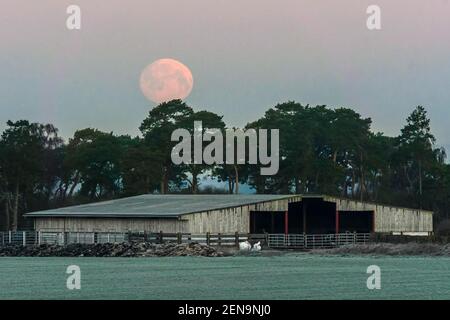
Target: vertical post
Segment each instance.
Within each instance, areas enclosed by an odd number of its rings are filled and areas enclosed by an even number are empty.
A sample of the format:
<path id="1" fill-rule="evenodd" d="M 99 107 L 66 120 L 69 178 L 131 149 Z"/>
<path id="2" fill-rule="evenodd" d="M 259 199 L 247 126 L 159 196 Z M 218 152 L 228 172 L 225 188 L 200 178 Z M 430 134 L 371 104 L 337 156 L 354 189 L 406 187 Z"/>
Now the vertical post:
<path id="1" fill-rule="evenodd" d="M 222 245 L 221 244 L 221 235 L 222 234 L 218 233 L 218 246 Z"/>
<path id="2" fill-rule="evenodd" d="M 38 231 L 38 244 L 40 247 L 41 243 L 41 231 Z"/>
<path id="3" fill-rule="evenodd" d="M 372 214 L 372 220 L 373 218 L 372 227 L 372 233 L 375 233 L 375 221 L 376 223 L 375 214 L 375 209 Z"/>
<path id="4" fill-rule="evenodd" d="M 238 249 L 239 247 L 239 234 L 236 230 L 235 235 L 235 244 Z"/>
<path id="5" fill-rule="evenodd" d="M 288 214 L 288 210 L 286 210 L 285 213 L 285 235 L 288 235 L 289 231 L 289 227 Z"/>
<path id="6" fill-rule="evenodd" d="M 13 243 L 12 242 L 12 233 L 13 232 L 9 231 L 9 237 L 8 235 L 9 239 L 9 244 Z"/>
<path id="7" fill-rule="evenodd" d="M 182 236 L 180 232 L 178 232 L 177 235 L 177 243 L 180 244 L 182 243 Z"/>
<path id="8" fill-rule="evenodd" d="M 208 247 L 210 244 L 210 232 L 207 232 L 206 236 L 206 240 Z"/>
<path id="9" fill-rule="evenodd" d="M 163 231 L 160 231 L 160 233 L 159 240 L 162 245 L 163 242 Z"/>
<path id="10" fill-rule="evenodd" d="M 23 231 L 22 234 L 22 238 L 23 246 L 26 246 L 26 231 Z"/>
<path id="11" fill-rule="evenodd" d="M 336 210 L 335 223 L 335 233 L 338 234 L 339 234 L 339 212 L 340 211 Z"/>

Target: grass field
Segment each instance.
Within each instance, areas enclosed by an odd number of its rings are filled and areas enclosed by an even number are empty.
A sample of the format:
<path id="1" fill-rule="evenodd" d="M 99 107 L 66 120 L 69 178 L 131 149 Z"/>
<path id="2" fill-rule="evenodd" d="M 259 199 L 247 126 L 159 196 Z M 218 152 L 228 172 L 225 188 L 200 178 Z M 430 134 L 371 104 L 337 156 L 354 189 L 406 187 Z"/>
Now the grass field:
<path id="1" fill-rule="evenodd" d="M 322 256 L 302 254 L 287 254 L 273 257 L 244 256 L 219 258 L 187 257 L 155 258 L 0 258 L 0 299 L 450 299 L 450 258 L 424 257 L 352 257 Z M 78 265 L 81 269 L 81 290 L 67 290 L 66 285 L 66 267 L 72 264 Z M 367 277 L 366 270 L 368 266 L 375 264 L 381 268 L 381 290 L 368 290 L 366 286 Z"/>

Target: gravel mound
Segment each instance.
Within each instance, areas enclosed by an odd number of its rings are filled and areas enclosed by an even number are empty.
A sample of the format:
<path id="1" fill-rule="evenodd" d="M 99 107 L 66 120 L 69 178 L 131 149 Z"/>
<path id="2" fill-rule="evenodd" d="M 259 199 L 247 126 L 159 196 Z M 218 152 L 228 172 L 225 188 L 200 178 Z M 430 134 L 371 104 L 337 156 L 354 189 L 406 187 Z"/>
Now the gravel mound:
<path id="1" fill-rule="evenodd" d="M 204 245 L 197 243 L 182 244 L 170 243 L 158 244 L 142 242 L 132 242 L 126 243 L 86 244 L 70 244 L 65 246 L 44 244 L 39 246 L 28 246 L 26 247 L 15 245 L 0 247 L 0 256 L 26 256 L 49 257 L 78 257 L 82 256 L 89 257 L 151 257 L 174 256 L 193 256 L 220 257 L 225 254 L 210 246 Z"/>

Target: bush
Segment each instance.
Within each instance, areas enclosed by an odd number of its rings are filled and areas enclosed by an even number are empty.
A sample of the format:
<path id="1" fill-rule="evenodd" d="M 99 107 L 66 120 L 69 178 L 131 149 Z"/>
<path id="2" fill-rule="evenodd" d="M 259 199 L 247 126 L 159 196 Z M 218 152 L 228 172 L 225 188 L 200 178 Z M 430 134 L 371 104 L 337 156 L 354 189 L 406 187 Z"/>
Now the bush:
<path id="1" fill-rule="evenodd" d="M 436 234 L 441 235 L 443 235 L 450 236 L 450 219 L 446 219 L 446 220 L 441 221 L 438 225 L 436 229 Z"/>

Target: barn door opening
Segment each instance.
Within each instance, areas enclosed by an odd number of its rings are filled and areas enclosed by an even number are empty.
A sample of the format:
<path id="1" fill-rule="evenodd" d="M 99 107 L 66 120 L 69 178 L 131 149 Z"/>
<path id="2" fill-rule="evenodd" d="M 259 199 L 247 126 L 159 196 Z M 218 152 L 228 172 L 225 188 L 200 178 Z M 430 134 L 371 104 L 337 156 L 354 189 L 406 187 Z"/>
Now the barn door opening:
<path id="1" fill-rule="evenodd" d="M 280 233 L 285 233 L 285 211 L 250 211 L 250 233 L 254 234 L 273 233 L 271 234 Z"/>
<path id="2" fill-rule="evenodd" d="M 301 233 L 312 234 L 324 234 L 335 233 L 336 227 L 336 203 L 322 200 L 324 198 L 313 197 L 309 198 L 303 198 L 302 201 L 289 203 L 289 233 L 297 234 Z"/>
<path id="3" fill-rule="evenodd" d="M 338 215 L 339 217 L 339 232 L 342 233 L 348 232 L 365 233 L 370 233 L 374 231 L 374 211 L 339 211 Z"/>

